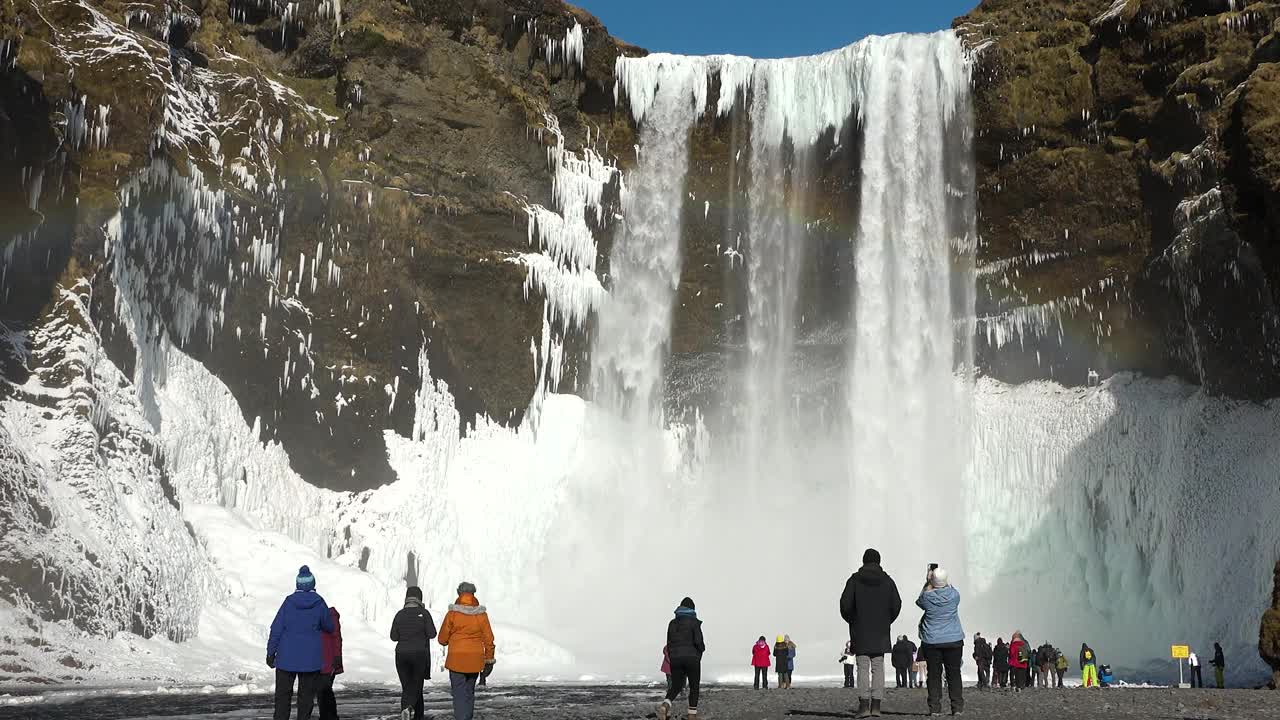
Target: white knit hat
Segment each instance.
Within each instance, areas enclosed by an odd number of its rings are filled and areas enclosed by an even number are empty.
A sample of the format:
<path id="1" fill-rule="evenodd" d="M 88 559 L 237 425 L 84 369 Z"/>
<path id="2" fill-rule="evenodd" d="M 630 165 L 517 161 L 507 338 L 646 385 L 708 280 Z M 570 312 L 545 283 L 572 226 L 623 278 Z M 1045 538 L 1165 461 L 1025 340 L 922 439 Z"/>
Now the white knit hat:
<path id="1" fill-rule="evenodd" d="M 932 574 L 931 583 L 934 588 L 940 588 L 948 586 L 948 573 L 943 567 L 937 567 Z"/>

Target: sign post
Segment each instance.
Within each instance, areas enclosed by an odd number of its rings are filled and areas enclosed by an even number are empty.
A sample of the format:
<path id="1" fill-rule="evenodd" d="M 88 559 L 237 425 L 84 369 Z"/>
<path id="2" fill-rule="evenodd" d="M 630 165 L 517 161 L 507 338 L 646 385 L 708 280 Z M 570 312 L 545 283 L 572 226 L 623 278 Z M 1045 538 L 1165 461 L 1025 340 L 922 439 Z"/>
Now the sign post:
<path id="1" fill-rule="evenodd" d="M 1183 681 L 1183 660 L 1189 658 L 1190 654 L 1190 649 L 1188 645 L 1171 645 L 1171 656 L 1178 662 L 1179 676 L 1178 688 L 1189 688 L 1190 684 Z"/>

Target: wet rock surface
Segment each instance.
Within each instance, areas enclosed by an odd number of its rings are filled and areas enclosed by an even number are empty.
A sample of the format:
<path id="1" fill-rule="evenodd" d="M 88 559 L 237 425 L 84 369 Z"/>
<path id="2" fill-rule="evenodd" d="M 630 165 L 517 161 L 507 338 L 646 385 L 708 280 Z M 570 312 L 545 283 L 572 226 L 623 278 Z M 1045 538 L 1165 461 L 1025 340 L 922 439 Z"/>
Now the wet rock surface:
<path id="1" fill-rule="evenodd" d="M 1115 717 L 1141 719 L 1249 720 L 1276 716 L 1273 694 L 1250 690 L 1187 690 L 1118 688 L 1092 691 L 1076 689 L 1016 693 L 966 691 L 965 716 L 1005 720 L 1035 717 L 1048 720 Z M 538 718 L 624 720 L 652 718 L 661 694 L 656 687 L 533 686 L 519 687 L 494 686 L 479 693 L 477 717 L 517 720 Z M 0 720 L 59 720 L 88 717 L 104 720 L 156 720 L 163 718 L 242 720 L 271 717 L 270 697 L 262 695 L 248 696 L 167 694 L 146 696 L 118 696 L 0 708 Z M 760 692 L 738 687 L 704 688 L 699 716 L 712 718 L 756 720 L 791 718 L 854 718 L 857 702 L 855 691 L 832 688 L 799 688 L 784 692 Z M 355 689 L 339 692 L 340 716 L 388 720 L 398 717 L 398 694 L 384 689 Z M 883 704 L 884 717 L 928 717 L 924 690 L 890 690 Z M 437 687 L 428 693 L 427 717 L 452 717 L 449 695 Z M 678 700 L 672 717 L 685 718 L 685 704 Z"/>

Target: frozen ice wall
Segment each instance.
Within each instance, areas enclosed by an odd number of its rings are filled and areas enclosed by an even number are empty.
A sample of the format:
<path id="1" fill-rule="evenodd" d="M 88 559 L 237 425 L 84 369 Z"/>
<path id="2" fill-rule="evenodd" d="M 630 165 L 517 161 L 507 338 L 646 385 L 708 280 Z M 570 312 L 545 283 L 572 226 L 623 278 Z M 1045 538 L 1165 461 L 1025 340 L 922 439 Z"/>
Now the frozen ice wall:
<path id="1" fill-rule="evenodd" d="M 1169 680 L 1168 645 L 1187 642 L 1204 657 L 1219 640 L 1228 652 L 1234 683 L 1262 670 L 1256 654 L 1257 620 L 1270 595 L 1270 569 L 1280 551 L 1280 521 L 1273 509 L 1280 506 L 1280 445 L 1280 405 L 1275 400 L 1263 405 L 1213 398 L 1185 382 L 1118 375 L 1097 388 L 1065 388 L 1047 381 L 1013 387 L 982 380 L 976 391 L 973 462 L 966 484 L 970 584 L 965 617 L 967 629 L 1006 637 L 1018 627 L 1037 643 L 1048 640 L 1070 651 L 1087 640 L 1104 661 L 1123 668 L 1148 668 Z"/>

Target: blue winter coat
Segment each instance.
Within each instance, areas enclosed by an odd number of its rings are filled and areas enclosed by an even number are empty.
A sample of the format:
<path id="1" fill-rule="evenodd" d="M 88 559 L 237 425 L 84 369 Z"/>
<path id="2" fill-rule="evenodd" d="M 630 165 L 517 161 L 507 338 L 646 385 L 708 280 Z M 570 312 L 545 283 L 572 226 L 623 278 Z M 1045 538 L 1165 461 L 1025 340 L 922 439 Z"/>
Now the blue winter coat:
<path id="1" fill-rule="evenodd" d="M 926 645 L 936 645 L 963 642 L 965 637 L 959 615 L 960 594 L 953 586 L 927 590 L 921 593 L 916 602 L 917 606 L 925 611 L 919 626 L 922 643 Z"/>
<path id="2" fill-rule="evenodd" d="M 319 672 L 323 667 L 322 633 L 333 632 L 334 623 L 324 599 L 315 591 L 298 591 L 285 598 L 272 623 L 267 649 L 267 656 L 275 656 L 275 668 L 295 673 L 310 672 Z"/>

